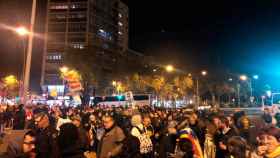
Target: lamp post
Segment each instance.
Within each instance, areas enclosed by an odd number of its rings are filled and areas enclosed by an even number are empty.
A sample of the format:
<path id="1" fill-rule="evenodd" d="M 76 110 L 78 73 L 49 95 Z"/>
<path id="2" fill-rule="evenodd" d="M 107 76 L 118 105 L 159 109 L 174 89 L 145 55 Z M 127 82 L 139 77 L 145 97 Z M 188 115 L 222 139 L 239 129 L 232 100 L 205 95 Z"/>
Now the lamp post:
<path id="1" fill-rule="evenodd" d="M 34 28 L 35 22 L 36 8 L 36 4 L 37 0 L 33 0 L 32 6 L 31 17 L 30 29 L 29 33 L 28 44 L 27 50 L 26 61 L 24 75 L 23 95 L 24 99 L 24 103 L 26 103 L 27 99 L 28 89 L 29 91 L 30 72 L 31 66 L 32 54 L 33 40 Z"/>
<path id="2" fill-rule="evenodd" d="M 112 83 L 113 88 L 114 86 L 113 90 L 113 94 L 114 94 L 117 86 L 117 81 L 113 80 Z"/>
<path id="3" fill-rule="evenodd" d="M 197 77 L 196 80 L 196 91 L 197 103 L 197 107 L 195 108 L 198 108 L 200 103 L 200 99 L 199 88 L 199 77 Z M 208 72 L 204 70 L 200 72 L 202 73 L 201 74 L 203 77 L 207 75 L 208 73 Z"/>
<path id="4" fill-rule="evenodd" d="M 29 32 L 25 27 L 21 26 L 17 28 L 14 30 L 21 38 L 22 36 L 23 50 L 23 60 L 22 73 L 20 73 L 19 91 L 20 101 L 22 103 L 24 103 L 23 88 L 24 75 L 26 64 L 26 38 L 29 34 Z"/>
<path id="5" fill-rule="evenodd" d="M 252 78 L 245 76 L 247 75 L 242 75 L 238 78 L 240 78 L 240 80 L 245 81 L 247 81 L 249 85 L 250 91 L 250 100 L 252 103 L 254 99 L 253 90 L 252 80 L 254 79 L 255 80 L 259 79 L 259 76 L 257 75 L 253 75 Z"/>

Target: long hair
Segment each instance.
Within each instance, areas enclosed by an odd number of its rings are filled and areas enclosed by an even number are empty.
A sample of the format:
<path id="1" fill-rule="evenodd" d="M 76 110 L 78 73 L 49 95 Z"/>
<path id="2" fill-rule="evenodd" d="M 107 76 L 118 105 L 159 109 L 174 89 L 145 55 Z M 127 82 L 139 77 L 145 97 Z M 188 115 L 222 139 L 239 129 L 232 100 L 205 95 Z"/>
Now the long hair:
<path id="1" fill-rule="evenodd" d="M 79 139 L 79 136 L 78 129 L 74 124 L 70 123 L 67 123 L 63 124 L 60 128 L 60 133 L 58 137 L 58 145 L 61 150 L 66 149 L 71 146 L 76 144 L 78 139 Z"/>
<path id="2" fill-rule="evenodd" d="M 235 158 L 246 158 L 247 153 L 246 153 L 248 148 L 246 140 L 239 136 L 234 136 L 230 138 L 229 139 L 227 145 L 228 143 L 228 149 L 231 155 Z"/>

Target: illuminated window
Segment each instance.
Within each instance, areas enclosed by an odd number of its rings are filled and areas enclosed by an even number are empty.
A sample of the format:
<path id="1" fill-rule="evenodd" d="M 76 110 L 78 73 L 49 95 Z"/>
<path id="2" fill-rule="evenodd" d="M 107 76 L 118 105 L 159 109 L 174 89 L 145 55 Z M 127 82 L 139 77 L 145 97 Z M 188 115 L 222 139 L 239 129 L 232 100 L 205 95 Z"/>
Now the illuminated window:
<path id="1" fill-rule="evenodd" d="M 124 34 L 120 31 L 117 33 L 120 35 Z"/>
<path id="2" fill-rule="evenodd" d="M 78 10 L 82 9 L 83 10 L 87 8 L 87 4 L 85 3 L 77 3 L 73 4 L 70 4 L 70 9 L 73 10 Z"/>
<path id="3" fill-rule="evenodd" d="M 72 48 L 77 49 L 84 49 L 85 48 L 84 44 L 78 43 L 75 43 L 71 44 Z"/>
<path id="4" fill-rule="evenodd" d="M 118 23 L 119 26 L 123 26 L 123 23 L 119 22 Z"/>
<path id="5" fill-rule="evenodd" d="M 122 14 L 120 13 L 118 14 L 119 18 L 122 18 Z"/>
<path id="6" fill-rule="evenodd" d="M 51 4 L 50 9 L 60 10 L 63 10 L 68 9 L 68 5 L 64 4 L 54 4 L 56 5 L 52 5 Z"/>
<path id="7" fill-rule="evenodd" d="M 47 60 L 61 60 L 62 58 L 62 56 L 60 55 L 49 55 L 45 58 L 47 58 Z"/>

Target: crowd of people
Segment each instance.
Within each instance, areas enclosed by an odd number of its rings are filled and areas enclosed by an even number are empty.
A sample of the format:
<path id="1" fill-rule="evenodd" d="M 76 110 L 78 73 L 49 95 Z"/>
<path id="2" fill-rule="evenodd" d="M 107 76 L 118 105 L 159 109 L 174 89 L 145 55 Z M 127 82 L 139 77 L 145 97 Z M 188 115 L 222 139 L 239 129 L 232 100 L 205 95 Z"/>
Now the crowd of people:
<path id="1" fill-rule="evenodd" d="M 244 111 L 237 111 L 229 115 L 225 115 L 221 110 L 194 111 L 189 109 L 175 109 L 153 108 L 148 106 L 135 108 L 130 107 L 126 108 L 120 107 L 90 107 L 86 106 L 82 108 L 55 106 L 50 107 L 45 105 L 29 106 L 18 105 L 20 106 L 1 106 L 0 110 L 1 138 L 5 137 L 5 130 L 8 126 L 15 130 L 28 130 L 24 134 L 21 141 L 17 141 L 18 145 L 9 144 L 5 156 L 9 158 L 121 158 L 280 158 L 280 130 L 278 127 L 279 117 L 278 113 L 272 113 L 266 108 L 262 116 L 247 116 Z"/>

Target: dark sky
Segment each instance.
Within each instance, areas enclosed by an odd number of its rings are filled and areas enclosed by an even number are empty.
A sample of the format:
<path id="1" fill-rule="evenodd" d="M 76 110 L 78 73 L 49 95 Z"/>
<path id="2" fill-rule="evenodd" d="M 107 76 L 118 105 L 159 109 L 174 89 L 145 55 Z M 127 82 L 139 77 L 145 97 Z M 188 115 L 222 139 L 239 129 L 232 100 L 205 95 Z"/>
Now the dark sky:
<path id="1" fill-rule="evenodd" d="M 184 0 L 180 1 L 154 0 L 124 0 L 128 5 L 130 9 L 130 48 L 154 56 L 163 64 L 171 63 L 187 71 L 197 71 L 201 69 L 207 69 L 211 71 L 218 68 L 233 72 L 253 74 L 256 73 L 260 74 L 263 81 L 276 86 L 280 78 L 280 0 Z M 2 75 L 8 72 L 17 72 L 14 67 L 20 60 L 20 45 L 18 39 L 12 34 L 0 29 L 1 36 L 0 45 L 0 71 Z M 35 47 L 32 73 L 33 87 L 39 82 L 42 47 L 42 40 L 36 40 Z M 22 19 L 14 17 L 18 17 L 24 16 L 24 4 L 16 3 L 17 10 L 7 9 L 3 9 L 10 14 L 0 16 L 0 23 L 8 23 L 13 24 Z M 39 0 L 39 7 L 36 31 L 43 33 L 44 29 L 44 9 L 46 0 Z M 7 0 L 0 0 L 0 9 L 7 5 Z M 24 0 L 28 7 L 28 0 Z M 10 5 L 10 9 L 15 5 Z M 6 17 L 10 17 L 8 21 Z"/>
<path id="2" fill-rule="evenodd" d="M 268 83 L 279 87 L 280 73 L 280 14 L 279 10 L 280 6 L 280 1 L 276 0 L 214 0 L 208 1 L 204 0 L 172 1 L 154 1 L 146 0 L 136 1 L 126 0 L 130 8 L 130 44 L 132 48 L 149 54 L 161 57 L 167 63 L 175 63 L 176 66 L 181 67 L 186 70 L 195 71 L 202 69 L 207 69 L 214 70 L 218 68 L 232 72 L 251 74 L 259 74 L 263 83 Z"/>
<path id="3" fill-rule="evenodd" d="M 20 76 L 22 71 L 23 55 L 23 38 L 21 38 L 11 31 L 6 29 L 1 26 L 0 29 L 0 77 L 8 75 L 13 75 Z M 3 24 L 11 26 L 28 26 L 31 12 L 31 4 L 32 0 L 0 0 L 0 24 Z M 43 39 L 34 38 L 33 52 L 32 56 L 31 75 L 30 79 L 31 79 L 30 85 L 32 90 L 40 91 L 40 87 L 39 85 L 40 81 L 41 69 L 42 58 L 43 48 Z M 35 30 L 39 35 L 43 35 L 44 31 L 45 13 L 45 9 L 47 0 L 37 0 L 37 10 Z"/>

